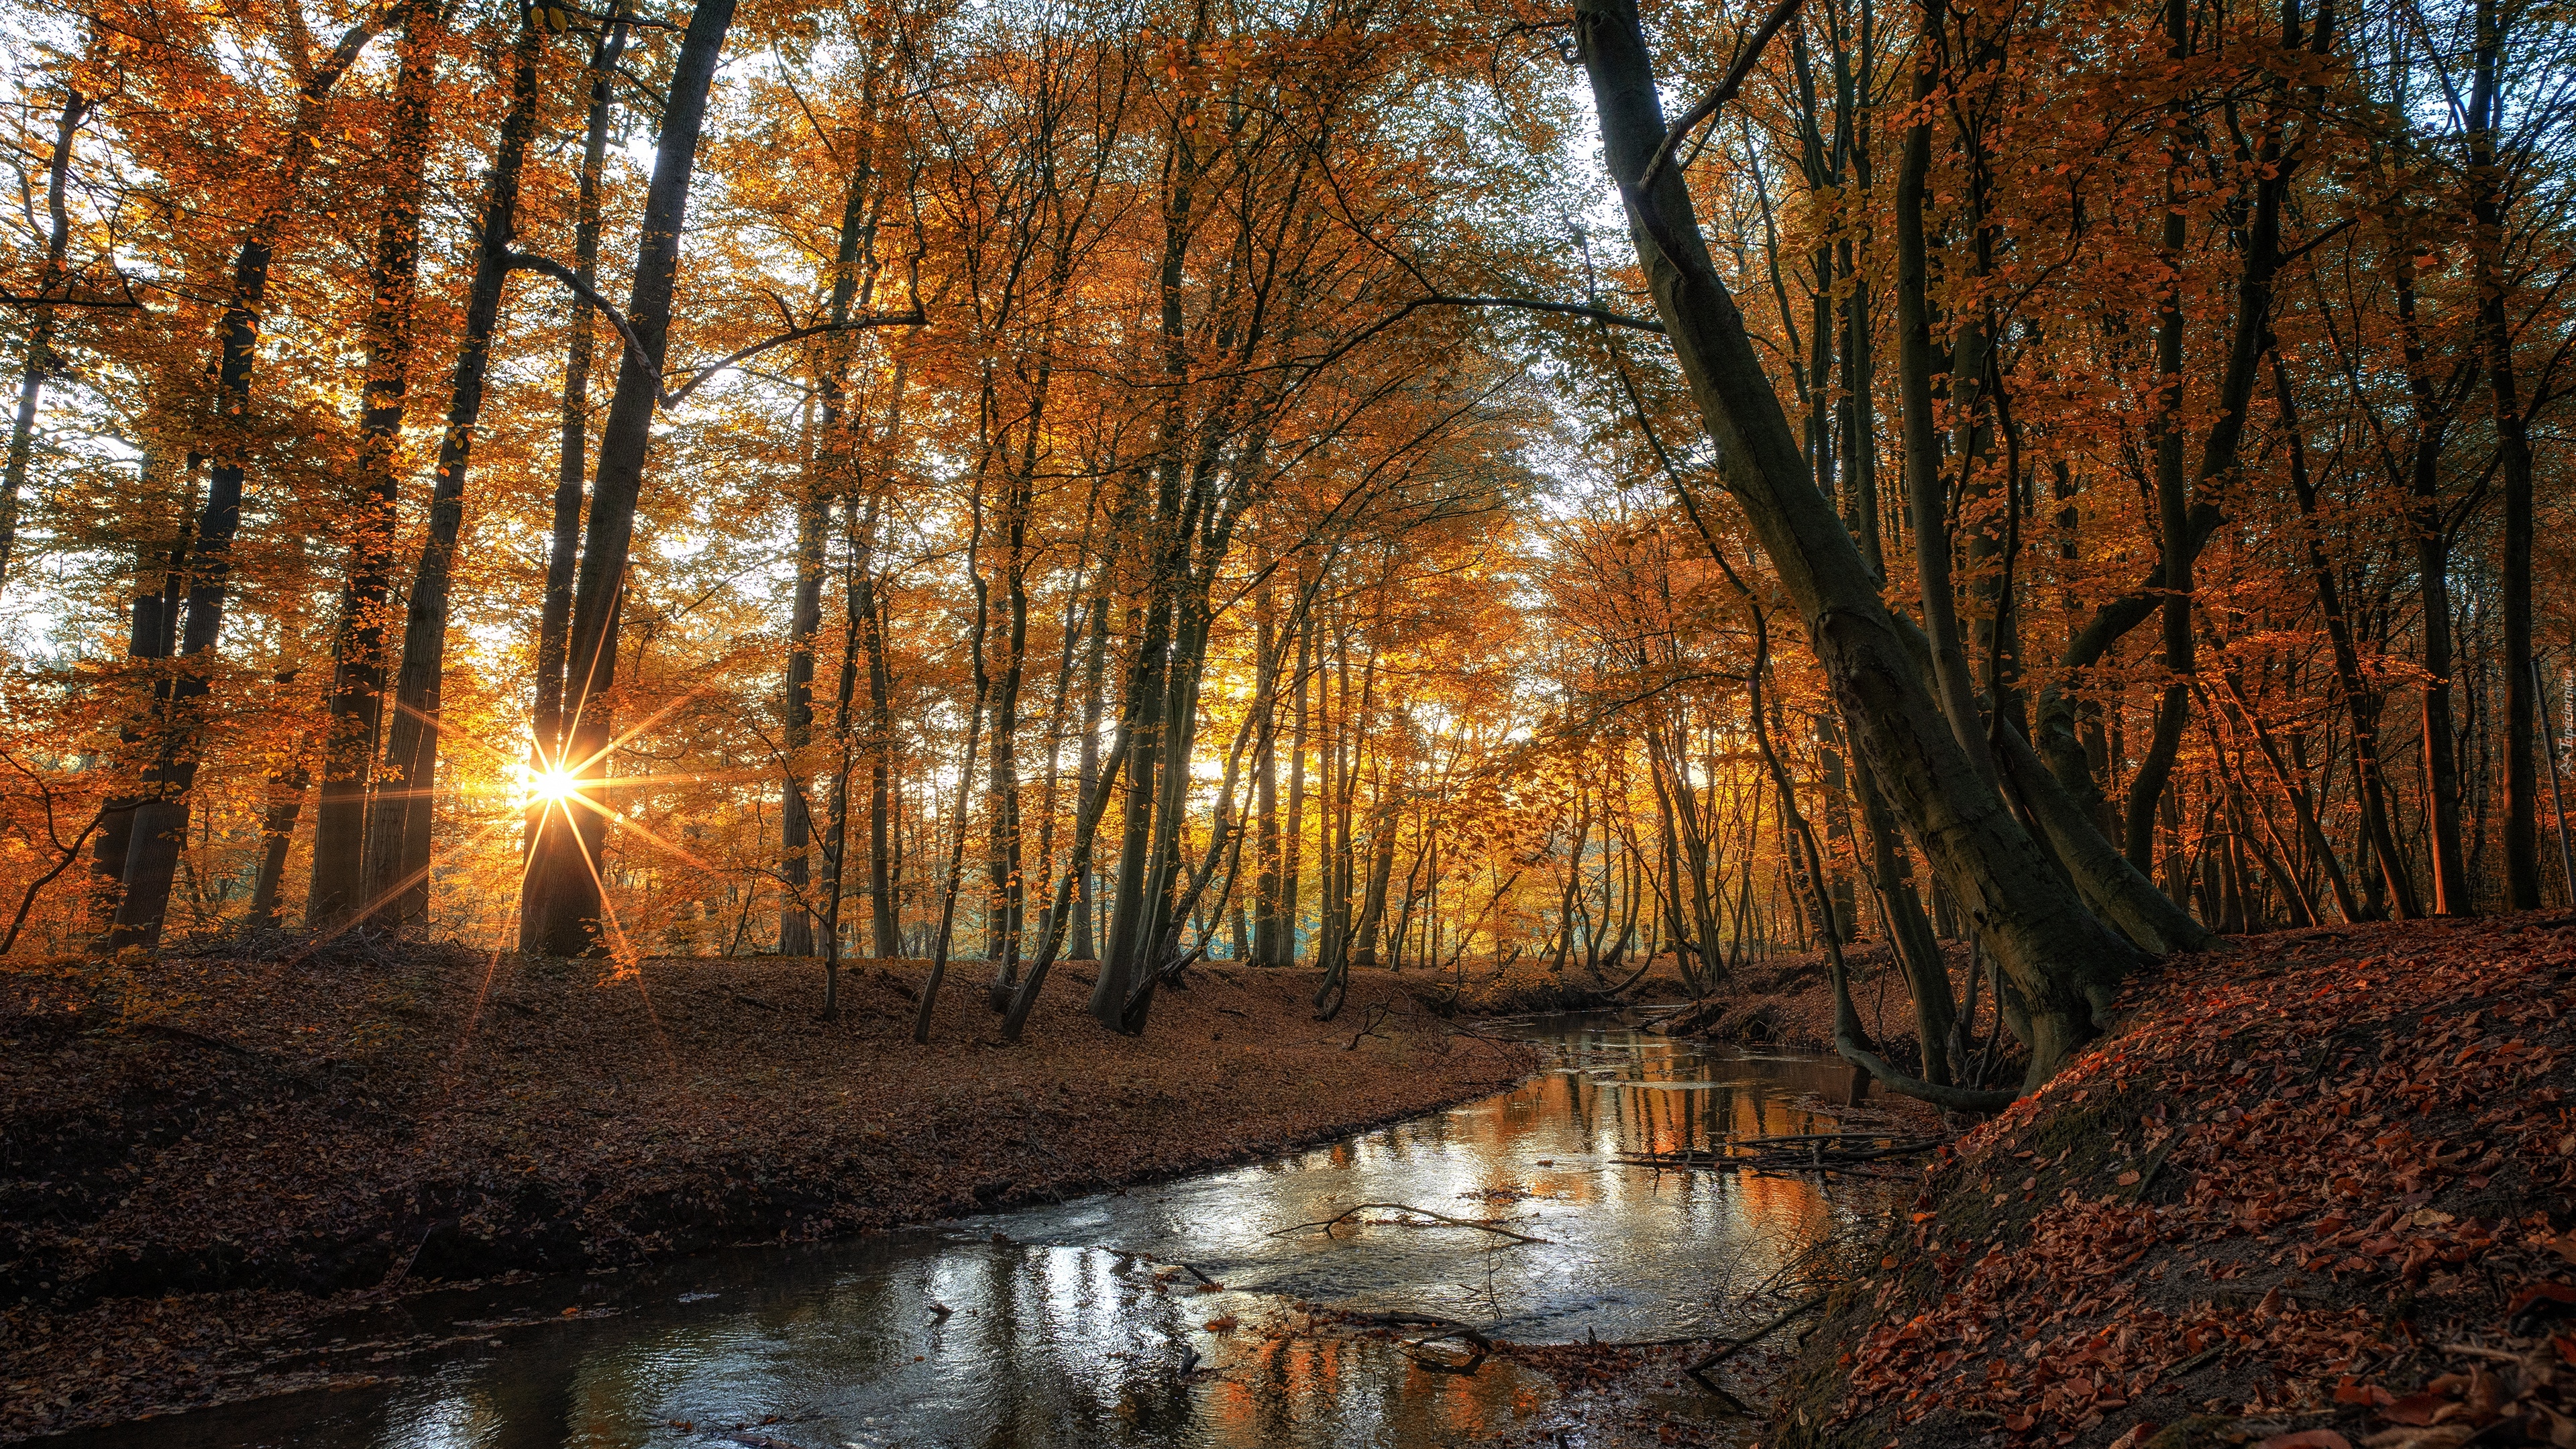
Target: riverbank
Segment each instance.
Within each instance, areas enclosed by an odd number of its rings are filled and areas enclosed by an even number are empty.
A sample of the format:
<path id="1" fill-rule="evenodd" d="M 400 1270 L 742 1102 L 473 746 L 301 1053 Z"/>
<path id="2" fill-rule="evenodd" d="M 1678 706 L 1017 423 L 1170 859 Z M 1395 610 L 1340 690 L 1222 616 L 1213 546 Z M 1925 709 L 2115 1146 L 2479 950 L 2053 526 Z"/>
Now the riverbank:
<path id="1" fill-rule="evenodd" d="M 1382 976 L 1361 976 L 1336 1022 L 1312 1020 L 1313 972 L 1202 967 L 1157 1000 L 1142 1038 L 1104 1031 L 1083 1012 L 1091 968 L 1059 966 L 1016 1049 L 999 1047 L 976 962 L 950 971 L 928 1048 L 909 1040 L 926 968 L 920 963 L 859 963 L 843 971 L 839 1022 L 819 1022 L 822 968 L 800 959 L 648 960 L 622 976 L 599 963 L 527 962 L 454 948 L 390 948 L 350 941 L 309 959 L 188 958 L 10 968 L 0 989 L 0 1440 L 363 1377 L 363 1373 L 269 1372 L 317 1319 L 439 1282 L 611 1268 L 736 1243 L 819 1239 L 1076 1195 L 1273 1154 L 1496 1090 L 1530 1069 L 1530 1050 L 1453 1028 Z"/>
<path id="2" fill-rule="evenodd" d="M 1774 1409 L 1766 1443 L 1851 1449 L 1977 1443 L 2167 1449 L 2259 1443 L 2277 1449 L 2444 1449 L 2469 1444 L 2576 1443 L 2576 1113 L 2568 1099 L 2576 1034 L 2576 916 L 2534 916 L 2276 933 L 2164 964 L 2123 994 L 2121 1027 L 2033 1095 L 1962 1138 L 1933 1165 L 1870 1273 L 1836 1291 Z"/>
<path id="3" fill-rule="evenodd" d="M 1752 959 L 1718 984 L 1704 1001 L 1657 1024 L 1655 1031 L 1678 1037 L 1750 1046 L 1772 1045 L 1831 1053 L 1834 1003 L 1826 959 L 1819 951 Z M 1921 1061 L 1910 998 L 1891 952 L 1881 944 L 1864 941 L 1845 948 L 1855 1008 L 1882 1057 L 1905 1070 L 1919 1070 Z M 1962 941 L 1943 943 L 1955 992 L 1963 991 L 1970 967 L 1968 946 Z M 1990 1032 L 1994 1022 L 1990 1004 L 1980 1003 L 1979 1028 Z M 2009 1037 L 1997 1049 L 2010 1050 Z"/>

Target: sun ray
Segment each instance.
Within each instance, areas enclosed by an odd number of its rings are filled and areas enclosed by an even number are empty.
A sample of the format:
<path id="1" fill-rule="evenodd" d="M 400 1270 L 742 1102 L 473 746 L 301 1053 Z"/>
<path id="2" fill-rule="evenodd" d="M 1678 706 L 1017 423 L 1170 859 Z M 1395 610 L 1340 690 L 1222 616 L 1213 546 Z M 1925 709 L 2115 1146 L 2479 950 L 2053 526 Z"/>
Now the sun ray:
<path id="1" fill-rule="evenodd" d="M 586 869 L 590 872 L 601 906 L 601 924 L 613 935 L 612 960 L 618 960 L 621 948 L 635 964 L 632 973 L 638 995 L 675 1085 L 687 1092 L 687 1081 L 680 1073 L 676 1053 L 651 1001 L 641 966 L 641 956 L 633 953 L 633 947 L 616 915 L 606 882 L 586 842 L 576 829 L 572 834 Z"/>
<path id="2" fill-rule="evenodd" d="M 437 716 L 428 713 L 411 704 L 397 700 L 396 707 L 398 711 L 419 720 L 438 733 L 442 738 L 465 744 L 483 752 L 505 765 L 516 762 L 497 747 L 464 730 L 449 726 Z"/>
<path id="3" fill-rule="evenodd" d="M 591 810 L 612 824 L 633 832 L 692 867 L 712 875 L 718 873 L 716 869 L 682 847 L 660 835 L 641 823 L 580 794 L 572 793 L 562 797 L 565 804 L 577 803 Z"/>
<path id="4" fill-rule="evenodd" d="M 452 844 L 444 853 L 433 850 L 428 862 L 350 912 L 345 918 L 307 941 L 288 959 L 292 963 L 302 963 L 335 939 L 371 921 L 377 912 L 427 878 L 443 859 L 452 861 L 510 822 L 504 818 L 479 828 L 463 840 Z"/>
<path id="5" fill-rule="evenodd" d="M 652 727 L 695 698 L 707 692 L 710 687 L 701 685 L 675 697 L 646 718 L 611 739 L 590 755 L 568 768 L 574 775 L 586 772 L 613 751 Z"/>

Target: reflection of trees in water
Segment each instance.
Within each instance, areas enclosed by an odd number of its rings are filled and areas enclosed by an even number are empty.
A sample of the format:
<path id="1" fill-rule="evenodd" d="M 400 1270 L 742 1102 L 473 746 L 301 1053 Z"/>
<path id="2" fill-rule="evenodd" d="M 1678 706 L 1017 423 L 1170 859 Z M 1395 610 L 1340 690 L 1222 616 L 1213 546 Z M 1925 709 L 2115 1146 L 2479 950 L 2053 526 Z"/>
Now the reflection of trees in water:
<path id="1" fill-rule="evenodd" d="M 1507 1427 L 1555 1398 L 1552 1380 L 1499 1358 L 1471 1378 L 1424 1373 L 1395 1344 L 1339 1334 L 1264 1336 L 1291 1293 L 1351 1306 L 1440 1312 L 1527 1339 L 1608 1338 L 1747 1326 L 1771 1317 L 1859 1201 L 1804 1177 L 1677 1173 L 1614 1164 L 1622 1154 L 1811 1129 L 1804 1093 L 1839 1096 L 1837 1064 L 1721 1055 L 1659 1040 L 1572 1045 L 1556 1070 L 1461 1109 L 1252 1167 L 976 1225 L 973 1240 L 907 1235 L 800 1249 L 755 1249 L 584 1283 L 581 1300 L 620 1302 L 625 1316 L 556 1326 L 565 1286 L 473 1296 L 472 1312 L 547 1324 L 514 1330 L 486 1362 L 460 1361 L 369 1408 L 318 1406 L 274 1421 L 299 1431 L 262 1440 L 331 1449 L 472 1444 L 525 1449 L 634 1443 L 678 1419 L 719 1434 L 778 1413 L 787 1442 L 939 1442 L 1003 1449 L 1059 1443 L 1238 1446 L 1444 1443 Z M 1371 1199 L 1437 1206 L 1453 1195 L 1467 1216 L 1533 1217 L 1546 1246 L 1481 1241 L 1488 1235 L 1379 1225 L 1333 1242 L 1269 1245 L 1260 1232 Z M 1217 1298 L 1169 1276 L 1189 1261 L 1261 1297 Z M 1218 1315 L 1243 1320 L 1233 1334 L 1204 1329 Z M 1205 1356 L 1200 1374 L 1178 1369 L 1190 1348 Z"/>

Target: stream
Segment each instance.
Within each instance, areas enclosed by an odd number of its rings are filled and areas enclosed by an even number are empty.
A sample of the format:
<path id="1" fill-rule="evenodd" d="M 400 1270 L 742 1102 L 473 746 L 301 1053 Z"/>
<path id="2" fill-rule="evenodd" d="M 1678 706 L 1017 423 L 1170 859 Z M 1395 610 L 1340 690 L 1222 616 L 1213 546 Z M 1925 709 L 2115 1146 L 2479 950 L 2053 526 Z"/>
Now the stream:
<path id="1" fill-rule="evenodd" d="M 1816 1106 L 1845 1099 L 1852 1071 L 1834 1058 L 1673 1042 L 1592 1013 L 1489 1025 L 1542 1045 L 1540 1070 L 1513 1090 L 1285 1157 L 1116 1193 L 828 1244 L 733 1249 L 639 1269 L 417 1296 L 367 1317 L 318 1351 L 317 1368 L 405 1375 L 372 1388 L 288 1395 L 54 1440 L 86 1449 L 216 1445 L 314 1449 L 540 1449 L 743 1444 L 758 1449 L 1018 1449 L 1022 1446 L 1443 1446 L 1538 1421 L 1560 1393 L 1548 1376 L 1493 1357 L 1471 1376 L 1427 1371 L 1397 1342 L 1343 1332 L 1291 1333 L 1317 1309 L 1434 1314 L 1519 1342 L 1652 1341 L 1750 1327 L 1744 1296 L 1810 1244 L 1883 1205 L 1880 1184 L 1857 1178 L 1675 1172 L 1621 1164 L 1621 1154 L 1708 1146 L 1724 1135 L 1836 1130 Z M 1309 1226 L 1367 1202 L 1496 1223 L 1538 1243 L 1374 1208 L 1330 1231 Z M 380 1363 L 370 1357 L 425 1335 L 443 1346 Z M 1718 1401 L 1693 1391 L 1675 1411 L 1715 1417 Z"/>

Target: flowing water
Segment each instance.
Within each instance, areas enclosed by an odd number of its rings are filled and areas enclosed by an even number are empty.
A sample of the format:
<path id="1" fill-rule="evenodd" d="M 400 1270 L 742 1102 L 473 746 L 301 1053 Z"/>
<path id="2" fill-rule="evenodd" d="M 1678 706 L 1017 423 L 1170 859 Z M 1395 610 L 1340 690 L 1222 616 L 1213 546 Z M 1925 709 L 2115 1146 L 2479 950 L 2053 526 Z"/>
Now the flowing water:
<path id="1" fill-rule="evenodd" d="M 1131 1191 L 827 1245 L 736 1249 L 636 1270 L 425 1296 L 346 1326 L 347 1342 L 317 1350 L 314 1367 L 404 1375 L 372 1389 L 294 1394 L 80 1437 L 82 1446 L 308 1446 L 312 1449 L 534 1449 L 741 1444 L 767 1449 L 1053 1446 L 1437 1446 L 1531 1421 L 1557 1396 L 1552 1379 L 1494 1358 L 1471 1376 L 1428 1371 L 1395 1342 L 1343 1333 L 1285 1333 L 1317 1309 L 1435 1314 L 1520 1342 L 1651 1341 L 1744 1327 L 1746 1291 L 1879 1199 L 1848 1179 L 1665 1172 L 1621 1163 L 1622 1154 L 1708 1146 L 1722 1135 L 1833 1130 L 1811 1107 L 1849 1093 L 1851 1070 L 1833 1059 L 1679 1044 L 1594 1016 L 1540 1018 L 1503 1028 L 1542 1043 L 1541 1071 L 1511 1091 L 1291 1156 Z M 1329 1230 L 1312 1225 L 1372 1202 L 1500 1224 L 1535 1243 L 1374 1207 Z M 401 1343 L 400 1365 L 373 1359 Z"/>

